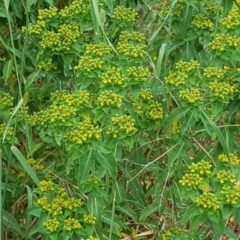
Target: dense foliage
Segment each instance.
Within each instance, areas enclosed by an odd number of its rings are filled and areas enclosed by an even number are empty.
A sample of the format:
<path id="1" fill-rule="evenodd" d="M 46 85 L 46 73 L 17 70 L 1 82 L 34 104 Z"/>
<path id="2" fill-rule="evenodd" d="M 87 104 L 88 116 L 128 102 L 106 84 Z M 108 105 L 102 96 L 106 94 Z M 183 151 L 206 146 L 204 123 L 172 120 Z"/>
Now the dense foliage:
<path id="1" fill-rule="evenodd" d="M 0 229 L 2 239 L 79 239 L 83 240 L 154 239 L 162 240 L 199 239 L 239 239 L 240 182 L 239 137 L 240 117 L 239 113 L 240 69 L 240 1 L 224 0 L 161 0 L 157 1 L 129 0 L 29 0 L 25 1 L 5 0 L 0 3 L 0 115 L 1 207 L 1 222 Z"/>

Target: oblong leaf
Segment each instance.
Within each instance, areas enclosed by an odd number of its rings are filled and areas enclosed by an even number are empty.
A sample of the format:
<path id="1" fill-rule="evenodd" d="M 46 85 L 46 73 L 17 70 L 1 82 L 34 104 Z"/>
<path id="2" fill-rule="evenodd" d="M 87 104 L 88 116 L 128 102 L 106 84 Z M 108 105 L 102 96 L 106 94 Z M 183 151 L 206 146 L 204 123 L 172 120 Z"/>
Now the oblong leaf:
<path id="1" fill-rule="evenodd" d="M 2 210 L 2 217 L 3 225 L 12 230 L 13 232 L 22 236 L 24 236 L 24 233 L 21 228 L 18 222 L 11 213 L 7 212 L 6 210 Z"/>
<path id="2" fill-rule="evenodd" d="M 5 63 L 3 69 L 3 75 L 4 83 L 7 84 L 7 82 L 11 75 L 13 70 L 13 61 L 12 59 L 6 62 Z"/>
<path id="3" fill-rule="evenodd" d="M 109 155 L 104 154 L 104 155 L 98 151 L 96 151 L 96 157 L 99 163 L 108 171 L 111 176 L 116 176 L 117 172 L 117 166 L 116 161 L 115 161 L 113 156 L 111 155 L 113 154 L 107 154 Z"/>

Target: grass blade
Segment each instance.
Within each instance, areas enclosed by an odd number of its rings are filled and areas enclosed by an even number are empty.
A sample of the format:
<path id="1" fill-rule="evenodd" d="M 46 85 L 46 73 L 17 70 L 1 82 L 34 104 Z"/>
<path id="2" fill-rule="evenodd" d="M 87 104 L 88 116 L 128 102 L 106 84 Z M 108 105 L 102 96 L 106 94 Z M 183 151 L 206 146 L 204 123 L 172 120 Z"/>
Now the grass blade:
<path id="1" fill-rule="evenodd" d="M 225 140 L 223 135 L 214 121 L 209 117 L 205 111 L 200 108 L 200 110 L 207 121 L 216 134 L 220 143 L 222 146 L 224 151 L 227 155 L 229 158 L 229 152 L 226 141 Z"/>
<path id="2" fill-rule="evenodd" d="M 163 59 L 165 52 L 165 48 L 166 50 L 167 43 L 163 43 L 159 51 L 159 53 L 156 66 L 156 72 L 158 77 L 160 77 L 162 64 Z"/>
<path id="3" fill-rule="evenodd" d="M 36 185 L 39 185 L 39 180 L 35 172 L 28 163 L 27 161 L 20 151 L 14 146 L 13 147 L 12 145 L 11 150 L 16 157 L 19 161 L 32 180 L 33 180 Z"/>
<path id="4" fill-rule="evenodd" d="M 22 105 L 23 103 L 23 99 L 19 99 L 21 100 L 19 101 L 17 106 L 15 108 L 13 113 L 10 118 L 4 131 L 3 136 L 2 142 L 4 143 L 6 136 L 8 130 L 12 119 L 18 111 Z"/>

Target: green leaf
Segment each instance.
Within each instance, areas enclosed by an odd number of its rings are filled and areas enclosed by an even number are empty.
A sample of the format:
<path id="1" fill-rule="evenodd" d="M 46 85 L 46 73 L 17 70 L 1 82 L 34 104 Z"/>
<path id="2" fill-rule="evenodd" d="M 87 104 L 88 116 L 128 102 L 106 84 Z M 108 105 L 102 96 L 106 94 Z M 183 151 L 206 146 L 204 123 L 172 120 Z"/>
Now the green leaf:
<path id="1" fill-rule="evenodd" d="M 160 210 L 161 205 L 160 204 L 160 199 L 156 199 L 153 203 L 145 207 L 141 212 L 140 217 L 140 221 L 144 221 L 152 214 Z"/>
<path id="2" fill-rule="evenodd" d="M 18 222 L 11 213 L 7 212 L 6 210 L 2 210 L 2 217 L 3 225 L 8 229 L 10 229 L 17 234 L 22 235 L 20 236 L 24 236 L 24 232 L 22 230 Z"/>
<path id="3" fill-rule="evenodd" d="M 181 134 L 183 135 L 187 132 L 189 131 L 190 127 L 194 125 L 194 122 L 195 124 L 197 120 L 196 119 L 194 116 L 194 113 L 189 111 L 190 112 L 186 113 L 184 120 L 181 127 Z"/>
<path id="4" fill-rule="evenodd" d="M 30 12 L 30 9 L 32 5 L 36 4 L 37 0 L 26 0 L 26 7 L 28 12 Z"/>
<path id="5" fill-rule="evenodd" d="M 27 207 L 27 211 L 32 207 L 33 203 L 33 196 L 31 188 L 27 185 L 24 187 L 26 187 L 28 196 L 27 201 L 28 202 Z M 30 226 L 31 222 L 31 220 L 32 220 L 30 215 L 27 215 L 26 218 L 26 226 Z M 28 239 L 29 239 L 29 229 L 30 228 L 26 227 L 25 232 L 25 238 Z"/>
<path id="6" fill-rule="evenodd" d="M 223 110 L 223 103 L 219 101 L 215 101 L 211 103 L 212 108 L 212 112 L 214 116 L 219 117 Z"/>
<path id="7" fill-rule="evenodd" d="M 227 144 L 224 137 L 223 136 L 223 135 L 219 129 L 215 122 L 213 122 L 204 110 L 200 108 L 201 111 L 204 117 L 205 117 L 211 128 L 216 134 L 220 143 L 222 146 L 224 151 L 228 156 L 229 158 L 229 150 L 227 146 Z M 203 119 L 202 116 L 201 119 Z"/>
<path id="8" fill-rule="evenodd" d="M 102 215 L 102 219 L 101 220 L 106 223 L 113 226 L 114 227 L 118 229 L 123 229 L 124 227 L 124 226 L 120 217 L 115 214 L 113 216 L 113 220 L 112 217 L 112 212 L 110 211 L 104 211 Z"/>
<path id="9" fill-rule="evenodd" d="M 158 77 L 160 77 L 161 73 L 162 66 L 163 62 L 163 58 L 166 51 L 165 50 L 167 46 L 167 43 L 163 43 L 161 46 L 160 50 L 159 48 L 158 60 L 157 58 L 156 68 L 156 72 Z"/>
<path id="10" fill-rule="evenodd" d="M 189 30 L 189 26 L 192 16 L 192 6 L 188 4 L 187 5 L 183 11 L 184 13 L 184 25 L 183 23 L 184 27 L 184 31 L 185 29 L 184 33 Z"/>
<path id="11" fill-rule="evenodd" d="M 208 217 L 207 211 L 204 210 L 201 214 L 197 215 L 192 217 L 191 222 L 190 229 L 194 230 L 197 229 L 198 225 L 202 223 L 209 218 Z"/>
<path id="12" fill-rule="evenodd" d="M 10 2 L 10 0 L 3 0 L 6 10 L 8 11 Z"/>
<path id="13" fill-rule="evenodd" d="M 166 124 L 169 124 L 176 120 L 177 120 L 186 115 L 187 112 L 191 110 L 190 109 L 186 109 L 182 107 L 178 107 L 174 109 L 169 115 L 166 119 Z"/>
<path id="14" fill-rule="evenodd" d="M 131 208 L 127 206 L 121 206 L 117 205 L 116 207 L 116 211 L 118 211 L 125 214 L 131 218 L 136 222 L 138 222 L 138 220 L 136 212 Z"/>
<path id="15" fill-rule="evenodd" d="M 11 150 L 16 157 L 19 161 L 23 167 L 24 169 L 30 177 L 34 182 L 37 185 L 39 185 L 39 180 L 36 174 L 36 173 L 31 167 L 28 163 L 27 161 L 20 151 L 14 146 L 13 147 L 12 145 Z"/>
<path id="16" fill-rule="evenodd" d="M 115 177 L 117 173 L 117 166 L 116 161 L 115 161 L 113 156 L 111 155 L 113 154 L 104 154 L 104 156 L 101 152 L 97 151 L 96 152 L 96 157 L 98 161 L 109 173 L 112 177 Z"/>
<path id="17" fill-rule="evenodd" d="M 11 116 L 9 120 L 8 121 L 7 125 L 4 131 L 2 141 L 4 143 L 7 133 L 8 130 L 11 123 L 12 118 L 13 118 L 18 111 L 22 105 L 23 103 L 23 99 L 20 99 Z"/>
<path id="18" fill-rule="evenodd" d="M 87 157 L 88 158 L 83 159 L 80 159 L 80 165 L 78 171 L 78 178 L 80 182 L 80 184 L 85 182 L 88 181 L 89 177 L 89 173 L 95 162 L 93 156 L 93 152 L 91 148 Z"/>
<path id="19" fill-rule="evenodd" d="M 230 228 L 226 227 L 225 226 L 224 233 L 229 236 L 232 240 L 239 240 L 239 238 Z"/>
<path id="20" fill-rule="evenodd" d="M 112 151 L 106 144 L 100 141 L 92 141 L 92 146 L 93 150 L 96 150 L 104 154 L 110 154 Z"/>
<path id="21" fill-rule="evenodd" d="M 114 154 L 115 161 L 117 161 L 121 160 L 122 156 L 122 150 L 123 152 L 121 144 L 118 143 L 115 145 Z"/>
<path id="22" fill-rule="evenodd" d="M 45 0 L 45 2 L 46 2 L 51 6 L 55 5 L 54 4 L 54 1 L 52 0 Z"/>
<path id="23" fill-rule="evenodd" d="M 95 215 L 97 219 L 101 219 L 103 208 L 104 204 L 103 199 L 101 196 L 94 194 L 96 193 L 93 193 L 89 194 L 87 202 L 87 206 L 89 213 Z"/>
<path id="24" fill-rule="evenodd" d="M 8 16 L 8 11 L 7 13 L 6 9 L 2 8 L 0 8 L 0 18 L 7 18 Z"/>
<path id="25" fill-rule="evenodd" d="M 235 149 L 235 137 L 236 131 L 230 128 L 225 128 L 224 130 L 223 128 L 223 132 L 222 130 L 224 136 L 225 136 L 227 147 L 227 148 L 229 152 L 229 153 L 234 151 Z"/>
<path id="26" fill-rule="evenodd" d="M 182 60 L 185 61 L 189 61 L 194 58 L 195 54 L 196 56 L 196 51 L 193 43 L 191 42 L 186 42 L 186 43 L 182 48 Z"/>
<path id="27" fill-rule="evenodd" d="M 223 17 L 226 17 L 229 13 L 231 10 L 233 6 L 233 0 L 222 0 L 223 13 Z"/>
<path id="28" fill-rule="evenodd" d="M 115 181 L 113 183 L 112 189 L 113 187 L 113 189 L 116 193 L 116 202 L 119 203 L 126 202 L 126 191 L 122 183 L 123 182 Z"/>
<path id="29" fill-rule="evenodd" d="M 29 146 L 29 151 L 31 152 L 27 153 L 31 156 L 32 155 L 42 147 L 45 145 L 42 143 L 38 143 L 34 144 L 34 143 Z"/>
<path id="30" fill-rule="evenodd" d="M 5 63 L 3 69 L 3 75 L 4 83 L 7 84 L 7 82 L 11 75 L 13 70 L 13 61 L 12 59 L 6 62 Z"/>
<path id="31" fill-rule="evenodd" d="M 106 21 L 106 14 L 104 10 L 102 9 L 101 8 L 100 15 L 100 20 L 102 24 L 103 25 L 104 25 Z"/>
<path id="32" fill-rule="evenodd" d="M 28 89 L 32 84 L 33 82 L 39 79 L 39 71 L 35 71 L 31 73 L 27 78 L 25 84 L 25 89 L 28 90 Z"/>
<path id="33" fill-rule="evenodd" d="M 163 21 L 162 21 L 160 26 L 152 35 L 148 43 L 149 46 L 151 46 L 155 40 L 159 35 L 159 33 L 162 29 L 164 26 L 166 21 L 171 14 L 173 10 L 175 5 L 177 2 L 177 0 L 172 0 L 171 3 L 170 9 L 169 10 L 166 16 Z"/>
<path id="34" fill-rule="evenodd" d="M 103 0 L 103 2 L 105 2 L 111 14 L 113 11 L 113 1 L 111 0 Z"/>
<path id="35" fill-rule="evenodd" d="M 227 206 L 224 205 L 223 209 L 222 207 L 222 215 L 224 220 L 226 220 L 232 215 L 233 211 L 233 210 L 232 206 L 225 205 Z"/>
<path id="36" fill-rule="evenodd" d="M 185 212 L 181 220 L 182 225 L 185 226 L 190 219 L 194 216 L 199 216 L 201 213 L 199 209 L 200 208 L 192 204 L 193 205 L 189 207 Z"/>
<path id="37" fill-rule="evenodd" d="M 177 147 L 178 148 L 174 148 L 168 155 L 168 162 L 167 160 L 168 165 L 168 169 L 171 170 L 173 167 L 174 162 L 181 157 L 185 157 L 188 147 L 185 143 L 182 143 L 182 145 Z"/>

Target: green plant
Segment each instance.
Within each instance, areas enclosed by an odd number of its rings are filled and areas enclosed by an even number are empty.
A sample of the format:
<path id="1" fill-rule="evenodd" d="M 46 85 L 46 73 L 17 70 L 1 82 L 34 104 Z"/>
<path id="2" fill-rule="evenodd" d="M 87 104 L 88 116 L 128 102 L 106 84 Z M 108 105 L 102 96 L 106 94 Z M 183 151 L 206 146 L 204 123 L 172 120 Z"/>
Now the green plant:
<path id="1" fill-rule="evenodd" d="M 90 1 L 86 0 L 60 1 L 37 1 L 17 4 L 6 1 L 0 6 L 0 22 L 4 31 L 0 41 L 0 93 L 1 97 L 0 130 L 2 138 L 0 145 L 1 172 L 2 234 L 8 238 L 18 239 L 126 239 L 238 239 L 239 211 L 239 75 L 239 1 L 202 1 L 192 0 L 170 1 Z"/>

